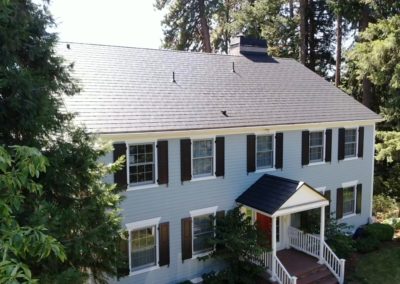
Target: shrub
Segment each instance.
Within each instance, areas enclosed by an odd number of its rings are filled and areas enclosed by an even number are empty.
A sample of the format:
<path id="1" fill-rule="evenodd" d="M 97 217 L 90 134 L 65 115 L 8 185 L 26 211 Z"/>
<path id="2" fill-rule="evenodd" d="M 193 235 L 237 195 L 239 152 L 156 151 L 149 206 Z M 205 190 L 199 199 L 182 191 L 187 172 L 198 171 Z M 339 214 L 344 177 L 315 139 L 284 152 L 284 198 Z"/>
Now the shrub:
<path id="1" fill-rule="evenodd" d="M 374 223 L 374 224 L 367 225 L 365 228 L 365 232 L 366 236 L 371 236 L 381 241 L 388 241 L 392 240 L 394 233 L 394 229 L 391 225 L 378 223 Z"/>
<path id="2" fill-rule="evenodd" d="M 327 240 L 327 243 L 339 258 L 348 258 L 354 251 L 355 253 L 355 241 L 349 236 L 347 236 L 343 234 L 339 234 L 332 238 Z"/>
<path id="3" fill-rule="evenodd" d="M 379 195 L 374 196 L 373 201 L 373 212 L 375 216 L 379 219 L 386 219 L 392 217 L 396 217 L 398 214 L 398 207 L 395 199 L 392 198 L 381 194 Z"/>
<path id="4" fill-rule="evenodd" d="M 371 252 L 378 249 L 380 245 L 380 242 L 376 237 L 372 236 L 367 236 L 356 241 L 355 243 L 355 247 L 358 252 L 362 253 L 366 253 Z"/>

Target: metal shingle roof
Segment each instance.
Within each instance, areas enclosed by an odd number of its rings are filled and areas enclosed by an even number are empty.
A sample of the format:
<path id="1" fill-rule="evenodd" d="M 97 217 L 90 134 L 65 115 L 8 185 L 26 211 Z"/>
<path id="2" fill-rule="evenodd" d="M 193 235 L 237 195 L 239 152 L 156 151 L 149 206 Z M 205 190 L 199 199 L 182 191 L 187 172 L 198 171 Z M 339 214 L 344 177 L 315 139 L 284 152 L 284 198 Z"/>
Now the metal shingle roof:
<path id="1" fill-rule="evenodd" d="M 246 205 L 266 213 L 272 215 L 295 193 L 300 182 L 293 180 L 265 174 L 236 199 L 236 202 Z"/>
<path id="2" fill-rule="evenodd" d="M 75 43 L 69 43 L 70 49 L 66 48 L 66 43 L 60 43 L 56 51 L 69 61 L 75 63 L 73 76 L 79 79 L 82 89 L 81 93 L 64 99 L 68 111 L 77 113 L 76 121 L 85 125 L 90 132 L 101 133 L 141 132 L 225 128 L 235 127 L 314 123 L 340 121 L 372 120 L 381 118 L 349 96 L 344 93 L 322 78 L 294 60 L 263 57 L 269 60 L 255 60 L 249 57 L 123 47 Z M 175 72 L 176 83 L 172 83 L 172 72 Z M 231 72 L 233 61 L 235 65 L 235 72 Z M 228 117 L 224 116 L 220 111 L 227 111 Z"/>

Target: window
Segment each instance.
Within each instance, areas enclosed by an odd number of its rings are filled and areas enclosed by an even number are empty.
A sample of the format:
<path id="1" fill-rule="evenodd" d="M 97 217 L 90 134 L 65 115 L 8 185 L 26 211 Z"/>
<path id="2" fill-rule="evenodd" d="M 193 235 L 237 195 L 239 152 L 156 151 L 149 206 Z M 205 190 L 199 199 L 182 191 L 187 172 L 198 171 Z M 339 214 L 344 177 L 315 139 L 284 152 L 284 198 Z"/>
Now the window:
<path id="1" fill-rule="evenodd" d="M 345 154 L 345 158 L 356 157 L 357 153 L 357 129 L 345 129 L 345 142 L 344 148 Z"/>
<path id="2" fill-rule="evenodd" d="M 271 135 L 265 135 L 261 136 L 257 136 L 256 153 L 256 168 L 257 170 L 261 169 L 272 168 L 273 166 L 273 136 Z"/>
<path id="3" fill-rule="evenodd" d="M 130 231 L 131 255 L 131 271 L 137 271 L 145 268 L 152 267 L 157 265 L 157 259 L 156 230 L 156 225 L 148 227 Z"/>
<path id="4" fill-rule="evenodd" d="M 319 162 L 323 161 L 324 141 L 324 131 L 318 131 L 314 132 L 310 132 L 309 141 L 309 145 L 310 149 L 309 154 L 309 159 L 310 163 Z"/>
<path id="5" fill-rule="evenodd" d="M 201 177 L 212 176 L 213 174 L 214 161 L 213 144 L 213 139 L 209 139 L 205 140 L 193 140 L 193 152 L 192 156 L 193 166 L 193 177 L 196 178 Z"/>
<path id="6" fill-rule="evenodd" d="M 356 192 L 355 186 L 354 186 L 350 187 L 343 188 L 343 216 L 350 215 L 354 213 L 355 213 Z"/>
<path id="7" fill-rule="evenodd" d="M 199 254 L 207 252 L 213 250 L 213 245 L 208 242 L 214 235 L 214 229 L 213 218 L 214 214 L 206 214 L 202 215 L 193 217 L 193 254 Z"/>
<path id="8" fill-rule="evenodd" d="M 150 143 L 151 144 L 145 144 L 129 145 L 129 183 L 131 186 L 135 186 L 155 183 L 155 162 L 154 144 Z"/>
<path id="9" fill-rule="evenodd" d="M 254 211 L 251 209 L 247 207 L 243 207 L 245 206 L 241 207 L 241 211 L 243 215 L 244 213 L 244 218 L 250 218 L 250 220 L 251 220 L 253 224 L 254 222 Z"/>

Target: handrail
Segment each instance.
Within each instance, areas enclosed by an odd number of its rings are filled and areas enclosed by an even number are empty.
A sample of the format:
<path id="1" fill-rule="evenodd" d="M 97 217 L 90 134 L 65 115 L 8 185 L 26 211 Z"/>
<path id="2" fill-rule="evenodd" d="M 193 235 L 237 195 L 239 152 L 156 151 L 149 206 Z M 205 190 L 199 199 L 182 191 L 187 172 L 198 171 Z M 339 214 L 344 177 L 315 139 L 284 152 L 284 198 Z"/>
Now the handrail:
<path id="1" fill-rule="evenodd" d="M 281 284 L 296 284 L 297 282 L 297 277 L 295 276 L 291 276 L 287 270 L 285 268 L 278 258 L 279 257 L 274 256 L 275 268 L 275 272 L 271 273 L 277 278 L 276 280 Z"/>
<path id="2" fill-rule="evenodd" d="M 289 241 L 290 245 L 296 249 L 315 257 L 320 258 L 320 238 L 311 234 L 307 234 L 302 231 L 295 228 L 289 226 Z M 339 259 L 329 246 L 323 240 L 323 252 L 322 254 L 323 262 L 334 275 L 336 277 L 340 284 L 344 283 L 345 259 Z"/>
<path id="3" fill-rule="evenodd" d="M 272 253 L 268 251 L 263 251 L 259 256 L 255 257 L 256 256 L 251 257 L 250 261 L 267 269 L 271 269 L 272 259 Z"/>
<path id="4" fill-rule="evenodd" d="M 327 245 L 325 241 L 323 241 L 323 258 L 325 263 L 328 268 L 334 275 L 336 277 L 340 284 L 344 283 L 345 262 L 345 259 L 339 259 L 329 246 Z"/>

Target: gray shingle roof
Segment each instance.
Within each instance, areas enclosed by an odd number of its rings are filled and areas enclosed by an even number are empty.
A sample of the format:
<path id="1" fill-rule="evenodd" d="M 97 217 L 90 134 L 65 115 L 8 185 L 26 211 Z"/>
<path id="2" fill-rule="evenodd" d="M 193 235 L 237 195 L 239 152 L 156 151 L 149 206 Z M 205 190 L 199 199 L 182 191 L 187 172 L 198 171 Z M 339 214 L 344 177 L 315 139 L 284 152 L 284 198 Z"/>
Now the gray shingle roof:
<path id="1" fill-rule="evenodd" d="M 89 131 L 99 133 L 140 132 L 221 128 L 251 126 L 269 126 L 274 125 L 379 119 L 377 115 L 294 60 L 274 58 L 260 63 L 249 57 L 196 53 L 75 43 L 69 43 L 70 49 L 66 48 L 66 43 L 60 43 L 57 52 L 69 61 L 75 62 L 73 76 L 79 79 L 83 90 L 80 94 L 65 99 L 65 104 L 68 111 L 77 113 L 77 122 L 85 124 Z M 172 83 L 172 72 L 175 72 L 176 83 Z M 222 115 L 222 110 L 226 110 L 229 117 Z M 232 72 L 233 61 L 237 72 Z"/>

